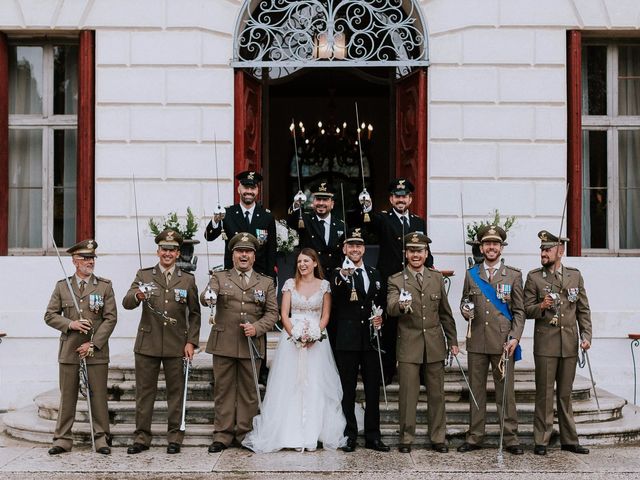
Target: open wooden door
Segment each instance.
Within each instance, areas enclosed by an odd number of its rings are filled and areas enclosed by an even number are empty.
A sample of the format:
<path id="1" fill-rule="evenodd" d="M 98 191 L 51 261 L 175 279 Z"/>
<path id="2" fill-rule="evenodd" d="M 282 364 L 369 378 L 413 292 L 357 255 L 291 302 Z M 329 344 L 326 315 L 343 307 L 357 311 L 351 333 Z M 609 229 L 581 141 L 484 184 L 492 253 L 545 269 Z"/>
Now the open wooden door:
<path id="1" fill-rule="evenodd" d="M 425 69 L 420 69 L 397 81 L 396 88 L 396 176 L 408 178 L 415 185 L 415 191 L 411 210 L 418 215 L 425 218 L 427 209 L 427 73 Z"/>
<path id="2" fill-rule="evenodd" d="M 245 170 L 261 171 L 262 167 L 261 150 L 262 91 L 261 83 L 249 74 L 242 70 L 235 70 L 234 84 L 234 175 Z M 234 203 L 238 202 L 237 186 L 238 182 L 234 180 Z"/>

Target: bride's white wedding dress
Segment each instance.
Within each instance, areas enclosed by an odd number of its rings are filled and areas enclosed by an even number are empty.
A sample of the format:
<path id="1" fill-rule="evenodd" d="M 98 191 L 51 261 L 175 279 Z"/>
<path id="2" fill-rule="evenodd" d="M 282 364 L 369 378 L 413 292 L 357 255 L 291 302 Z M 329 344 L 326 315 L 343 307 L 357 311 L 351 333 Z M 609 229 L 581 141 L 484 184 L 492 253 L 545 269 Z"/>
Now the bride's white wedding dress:
<path id="1" fill-rule="evenodd" d="M 253 428 L 241 444 L 257 453 L 273 452 L 285 448 L 315 450 L 319 440 L 325 449 L 337 449 L 345 444 L 344 430 L 346 422 L 341 408 L 342 390 L 339 376 L 328 338 L 316 343 L 309 348 L 298 348 L 293 341 L 288 340 L 288 334 L 283 330 L 271 367 L 263 403 L 263 411 L 253 419 Z M 294 278 L 284 283 L 283 291 L 291 291 L 291 321 L 293 325 L 301 321 L 320 322 L 324 294 L 330 291 L 329 281 L 323 280 L 320 289 L 307 298 L 296 291 Z"/>

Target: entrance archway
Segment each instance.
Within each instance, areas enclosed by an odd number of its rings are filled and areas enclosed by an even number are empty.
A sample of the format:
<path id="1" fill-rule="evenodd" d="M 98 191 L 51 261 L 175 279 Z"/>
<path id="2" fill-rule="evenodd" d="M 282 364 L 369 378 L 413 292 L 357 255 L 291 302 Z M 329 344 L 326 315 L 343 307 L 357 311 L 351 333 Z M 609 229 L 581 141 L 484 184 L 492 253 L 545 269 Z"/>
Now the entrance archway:
<path id="1" fill-rule="evenodd" d="M 292 168 L 294 150 L 289 125 L 294 117 L 299 156 L 302 161 L 303 184 L 310 186 L 314 181 L 327 180 L 346 184 L 345 197 L 354 199 L 362 188 L 362 176 L 378 207 L 386 205 L 386 184 L 389 178 L 398 175 L 408 176 L 416 185 L 415 212 L 423 216 L 426 212 L 426 68 L 428 64 L 427 33 L 420 6 L 413 0 L 246 0 L 237 22 L 234 39 L 235 97 L 235 130 L 234 165 L 236 171 L 247 169 L 262 170 L 265 175 L 264 200 L 278 216 L 282 215 L 297 188 L 297 178 Z M 356 149 L 355 106 L 357 101 L 364 128 L 361 132 L 362 163 Z"/>

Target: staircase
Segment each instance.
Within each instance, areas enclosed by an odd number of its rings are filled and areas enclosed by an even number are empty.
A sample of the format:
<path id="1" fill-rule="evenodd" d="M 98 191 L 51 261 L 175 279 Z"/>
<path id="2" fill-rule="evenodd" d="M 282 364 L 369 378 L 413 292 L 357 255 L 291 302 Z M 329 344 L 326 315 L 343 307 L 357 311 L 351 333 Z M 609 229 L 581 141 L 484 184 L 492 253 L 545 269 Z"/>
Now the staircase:
<path id="1" fill-rule="evenodd" d="M 572 393 L 574 413 L 581 445 L 610 445 L 640 440 L 640 409 L 628 404 L 625 400 L 599 388 L 600 413 L 592 394 L 590 381 L 577 375 Z M 213 378 L 210 354 L 200 353 L 194 360 L 190 375 L 186 416 L 187 428 L 184 445 L 207 446 L 211 443 L 213 416 L 212 382 Z M 135 427 L 135 373 L 132 355 L 114 358 L 110 365 L 109 378 L 109 410 L 114 447 L 131 444 Z M 5 414 L 4 421 L 7 433 L 14 437 L 35 442 L 51 443 L 58 413 L 59 393 L 57 389 L 39 394 L 31 406 Z M 455 366 L 446 368 L 445 381 L 447 428 L 449 439 L 455 444 L 462 443 L 469 421 L 469 393 L 459 369 Z M 519 424 L 520 439 L 523 444 L 533 444 L 532 428 L 534 409 L 535 387 L 533 364 L 518 362 L 515 374 L 515 387 Z M 387 385 L 388 408 L 385 407 L 383 394 L 380 399 L 381 428 L 384 442 L 390 445 L 398 444 L 398 384 Z M 165 445 L 167 412 L 166 393 L 163 374 L 161 372 L 158 388 L 152 429 L 154 445 Z M 487 388 L 487 444 L 498 444 L 499 426 L 495 402 L 495 391 L 490 373 Z M 90 444 L 87 402 L 81 397 L 78 402 L 74 432 L 76 442 Z M 422 386 L 417 413 L 416 445 L 428 443 L 426 394 Z M 277 342 L 278 334 L 270 334 L 269 347 L 273 351 Z M 363 386 L 358 384 L 358 402 L 364 404 Z M 460 356 L 464 369 L 466 357 Z M 551 442 L 557 442 L 555 435 Z"/>

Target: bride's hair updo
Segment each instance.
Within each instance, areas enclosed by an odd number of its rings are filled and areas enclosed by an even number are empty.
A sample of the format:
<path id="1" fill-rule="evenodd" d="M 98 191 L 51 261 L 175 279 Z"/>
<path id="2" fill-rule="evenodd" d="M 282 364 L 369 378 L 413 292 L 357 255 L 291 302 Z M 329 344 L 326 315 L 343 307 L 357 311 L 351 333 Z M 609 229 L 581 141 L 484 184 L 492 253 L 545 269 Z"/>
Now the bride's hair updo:
<path id="1" fill-rule="evenodd" d="M 323 269 L 322 269 L 319 257 L 316 251 L 312 248 L 304 247 L 300 252 L 296 258 L 295 281 L 297 287 L 302 277 L 297 266 L 297 261 L 300 255 L 304 255 L 310 257 L 317 264 L 314 270 L 314 277 L 321 279 L 324 279 Z"/>

